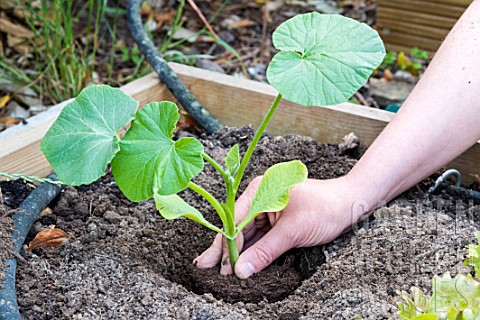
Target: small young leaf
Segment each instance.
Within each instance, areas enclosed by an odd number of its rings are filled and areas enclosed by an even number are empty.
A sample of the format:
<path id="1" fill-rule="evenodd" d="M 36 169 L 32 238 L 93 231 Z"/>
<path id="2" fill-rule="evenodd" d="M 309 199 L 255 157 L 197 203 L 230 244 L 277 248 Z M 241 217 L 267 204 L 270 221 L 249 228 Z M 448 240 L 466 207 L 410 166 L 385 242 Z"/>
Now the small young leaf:
<path id="1" fill-rule="evenodd" d="M 378 33 L 367 25 L 339 15 L 328 15 L 315 12 L 296 16 L 281 24 L 273 34 L 273 43 L 280 52 L 274 56 L 267 70 L 267 77 L 270 83 L 287 99 L 302 105 L 332 105 L 346 101 L 365 83 L 373 71 L 382 61 L 385 55 L 385 49 Z"/>
<path id="2" fill-rule="evenodd" d="M 450 312 L 452 307 L 454 307 L 460 311 L 467 308 L 476 307 L 477 316 L 480 316 L 480 282 L 476 281 L 470 274 L 466 275 L 459 274 L 453 278 L 452 278 L 448 272 L 442 276 L 434 276 L 432 280 L 432 289 L 433 293 L 428 306 L 428 312 L 435 312 L 440 315 Z"/>
<path id="3" fill-rule="evenodd" d="M 58 118 L 45 135 L 41 143 L 41 149 L 57 174 L 59 180 L 70 185 L 78 185 L 91 183 L 101 177 L 104 173 L 107 165 L 119 149 L 119 139 L 116 132 L 127 124 L 132 119 L 138 106 L 138 102 L 120 90 L 103 85 L 95 85 L 86 88 L 79 94 L 77 98 L 63 109 Z"/>
<path id="4" fill-rule="evenodd" d="M 218 228 L 207 221 L 199 211 L 185 202 L 185 201 L 176 194 L 172 195 L 163 196 L 158 194 L 155 189 L 154 196 L 155 203 L 157 209 L 164 218 L 168 220 L 172 220 L 178 218 L 182 216 L 186 218 L 190 219 L 216 232 L 223 234 L 223 231 Z"/>
<path id="5" fill-rule="evenodd" d="M 473 267 L 475 272 L 475 277 L 480 277 L 480 232 L 477 231 L 475 234 L 476 235 L 478 244 L 477 245 L 473 244 L 468 245 L 467 248 L 468 250 L 467 255 L 467 259 L 464 263 L 465 266 L 469 265 Z"/>
<path id="6" fill-rule="evenodd" d="M 194 138 L 182 138 L 176 141 L 172 140 L 173 132 L 179 117 L 177 106 L 171 102 L 154 102 L 145 106 L 140 110 L 124 138 L 120 143 L 120 150 L 112 161 L 112 172 L 118 185 L 124 194 L 132 201 L 142 201 L 152 197 L 154 188 L 157 188 L 160 195 L 167 195 L 174 194 L 186 188 L 191 179 L 203 169 L 204 164 L 202 154 L 204 150 L 202 144 Z"/>
<path id="7" fill-rule="evenodd" d="M 308 173 L 306 166 L 301 162 L 297 160 L 281 163 L 272 166 L 266 171 L 261 181 L 257 191 L 252 200 L 252 203 L 249 211 L 245 219 L 238 225 L 237 229 L 239 231 L 246 226 L 259 214 L 263 212 L 274 212 L 282 210 L 287 206 L 290 197 L 289 193 L 290 189 L 296 185 L 303 183 L 307 179 Z"/>
<path id="8" fill-rule="evenodd" d="M 229 151 L 226 158 L 225 159 L 225 164 L 227 169 L 233 177 L 235 175 L 240 165 L 240 161 L 239 146 L 238 144 L 235 144 Z"/>

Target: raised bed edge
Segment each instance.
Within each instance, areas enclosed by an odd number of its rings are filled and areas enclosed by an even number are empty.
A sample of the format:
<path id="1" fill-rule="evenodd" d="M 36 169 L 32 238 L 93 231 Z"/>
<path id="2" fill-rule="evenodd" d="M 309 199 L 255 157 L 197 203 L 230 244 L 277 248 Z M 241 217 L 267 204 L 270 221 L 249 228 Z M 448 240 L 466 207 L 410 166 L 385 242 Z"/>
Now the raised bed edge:
<path id="1" fill-rule="evenodd" d="M 266 131 L 274 135 L 297 134 L 306 135 L 326 143 L 339 143 L 346 134 L 353 132 L 359 137 L 362 144 L 369 146 L 392 118 L 394 114 L 386 111 L 348 103 L 324 107 L 302 107 L 284 99 Z M 240 126 L 251 124 L 257 127 L 276 95 L 276 91 L 269 85 L 255 81 L 238 78 L 188 66 L 172 63 L 171 66 L 199 101 L 218 119 L 224 124 L 230 126 Z M 61 110 L 69 101 L 65 101 L 30 119 L 28 125 L 20 125 L 0 133 L 0 172 L 19 173 L 30 175 L 47 176 L 52 170 L 40 150 L 40 141 Z M 150 74 L 120 88 L 140 102 L 140 107 L 152 101 L 175 100 L 166 87 L 160 82 L 155 74 Z M 460 170 L 467 185 L 475 179 L 469 174 L 480 174 L 480 143 L 477 143 L 447 166 Z"/>

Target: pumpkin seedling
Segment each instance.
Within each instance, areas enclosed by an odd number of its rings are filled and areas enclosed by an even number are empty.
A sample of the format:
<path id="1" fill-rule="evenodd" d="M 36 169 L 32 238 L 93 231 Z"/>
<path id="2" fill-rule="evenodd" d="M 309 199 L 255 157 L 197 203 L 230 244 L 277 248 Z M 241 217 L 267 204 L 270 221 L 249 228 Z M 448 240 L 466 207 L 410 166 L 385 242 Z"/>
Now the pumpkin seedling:
<path id="1" fill-rule="evenodd" d="M 114 178 L 122 192 L 132 201 L 142 201 L 153 197 L 160 214 L 167 219 L 174 219 L 182 216 L 191 219 L 224 236 L 227 240 L 232 267 L 239 256 L 235 238 L 259 213 L 280 211 L 285 208 L 289 200 L 289 189 L 307 180 L 307 169 L 299 160 L 274 165 L 265 172 L 246 218 L 236 226 L 234 206 L 240 182 L 255 148 L 280 102 L 282 97 L 305 106 L 337 104 L 348 100 L 366 81 L 374 69 L 382 62 L 385 51 L 377 32 L 366 25 L 338 15 L 322 15 L 318 13 L 310 13 L 296 16 L 280 25 L 273 35 L 273 43 L 280 52 L 275 55 L 267 70 L 267 76 L 270 82 L 279 92 L 243 157 L 239 153 L 238 145 L 232 146 L 222 166 L 205 153 L 202 144 L 194 138 L 182 138 L 176 141 L 172 140 L 175 125 L 179 118 L 177 106 L 171 102 L 156 102 L 148 104 L 136 112 L 139 103 L 120 90 L 101 85 L 88 87 L 82 91 L 75 101 L 66 106 L 42 141 L 41 148 L 56 172 L 60 180 L 69 185 L 78 185 L 90 183 L 102 176 L 110 161 Z M 226 201 L 222 204 L 206 190 L 191 180 L 203 170 L 205 160 L 222 175 L 226 188 Z M 204 197 L 215 209 L 223 224 L 223 228 L 217 227 L 205 219 L 202 213 L 185 202 L 176 194 L 188 188 Z M 122 140 L 117 132 L 132 120 L 131 126 Z"/>

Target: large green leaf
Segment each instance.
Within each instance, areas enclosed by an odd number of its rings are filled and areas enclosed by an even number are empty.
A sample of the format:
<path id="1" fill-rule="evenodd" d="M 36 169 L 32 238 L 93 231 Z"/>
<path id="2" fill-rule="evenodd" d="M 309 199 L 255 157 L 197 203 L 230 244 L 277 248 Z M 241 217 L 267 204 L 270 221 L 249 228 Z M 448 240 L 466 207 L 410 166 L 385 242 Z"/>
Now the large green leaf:
<path id="1" fill-rule="evenodd" d="M 47 132 L 41 143 L 41 149 L 57 174 L 58 178 L 63 182 L 70 185 L 78 185 L 91 183 L 103 175 L 107 165 L 119 149 L 119 138 L 116 131 L 123 127 L 132 119 L 138 106 L 138 102 L 118 89 L 109 87 L 105 85 L 96 85 L 85 88 L 77 98 L 63 109 L 58 118 Z"/>
<path id="2" fill-rule="evenodd" d="M 284 209 L 287 205 L 290 197 L 289 193 L 290 189 L 296 185 L 303 183 L 307 179 L 308 173 L 306 166 L 301 162 L 297 160 L 281 163 L 272 166 L 266 171 L 254 196 L 248 213 L 245 219 L 238 225 L 237 230 L 239 231 L 249 224 L 257 215 L 263 212 L 276 212 Z"/>
<path id="3" fill-rule="evenodd" d="M 270 83 L 287 99 L 303 105 L 332 105 L 346 101 L 365 83 L 373 71 L 383 60 L 385 49 L 378 33 L 367 25 L 339 15 L 327 15 L 314 12 L 293 17 L 279 26 L 273 35 L 273 43 L 280 52 L 274 56 L 267 70 L 267 76 Z"/>
<path id="4" fill-rule="evenodd" d="M 181 198 L 177 194 L 164 196 L 158 194 L 155 189 L 154 195 L 154 199 L 156 204 L 156 208 L 165 219 L 172 220 L 178 218 L 182 216 L 186 218 L 190 219 L 212 230 L 223 234 L 223 231 L 218 228 L 206 220 L 200 212 L 196 209 L 188 204 Z"/>
<path id="5" fill-rule="evenodd" d="M 124 194 L 132 201 L 139 201 L 148 199 L 152 197 L 154 188 L 158 189 L 159 195 L 167 195 L 174 194 L 186 188 L 191 179 L 203 169 L 204 164 L 202 154 L 204 149 L 201 143 L 193 138 L 183 138 L 176 141 L 172 140 L 173 132 L 179 117 L 177 106 L 171 102 L 155 102 L 147 105 L 137 112 L 137 116 L 128 132 L 120 143 L 120 150 L 112 161 L 112 171 L 116 182 Z"/>

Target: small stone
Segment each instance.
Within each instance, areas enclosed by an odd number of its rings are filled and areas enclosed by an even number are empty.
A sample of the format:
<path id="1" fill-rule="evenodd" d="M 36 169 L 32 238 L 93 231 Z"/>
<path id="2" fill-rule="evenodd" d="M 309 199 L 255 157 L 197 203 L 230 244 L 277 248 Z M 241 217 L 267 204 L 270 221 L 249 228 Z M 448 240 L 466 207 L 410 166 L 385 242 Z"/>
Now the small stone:
<path id="1" fill-rule="evenodd" d="M 30 88 L 25 88 L 21 93 L 17 94 L 17 98 L 23 103 L 29 106 L 41 106 L 42 102 L 36 92 L 34 91 Z"/>
<path id="2" fill-rule="evenodd" d="M 339 152 L 341 155 L 345 154 L 350 151 L 357 149 L 359 146 L 359 138 L 352 132 L 350 133 L 344 137 L 342 143 L 339 144 Z"/>
<path id="3" fill-rule="evenodd" d="M 225 72 L 221 66 L 220 66 L 216 63 L 210 60 L 206 59 L 198 59 L 196 63 L 196 65 L 199 69 L 200 68 L 216 72 L 220 73 L 225 74 Z"/>
<path id="4" fill-rule="evenodd" d="M 112 223 L 117 223 L 121 221 L 122 219 L 122 218 L 118 213 L 111 211 L 106 211 L 104 215 L 103 214 L 103 218 Z"/>
<path id="5" fill-rule="evenodd" d="M 18 104 L 17 102 L 12 100 L 12 101 L 9 102 L 7 106 L 6 105 L 7 110 L 10 110 L 9 114 L 6 116 L 13 118 L 19 118 L 26 119 L 30 117 L 30 112 L 25 109 Z"/>
<path id="6" fill-rule="evenodd" d="M 44 111 L 47 110 L 47 107 L 43 105 L 30 105 L 29 110 L 33 116 Z"/>
<path id="7" fill-rule="evenodd" d="M 386 82 L 379 79 L 371 78 L 369 81 L 370 85 L 370 89 L 372 94 L 380 106 L 385 107 L 392 104 L 399 103 L 403 102 L 408 96 L 413 89 L 414 85 L 415 84 L 403 81 L 394 80 Z"/>
<path id="8" fill-rule="evenodd" d="M 220 31 L 219 34 L 218 34 L 221 39 L 227 43 L 230 44 L 234 43 L 236 38 L 235 37 L 231 32 L 224 30 L 225 31 Z"/>
<path id="9" fill-rule="evenodd" d="M 189 310 L 183 309 L 181 309 L 176 313 L 177 319 L 186 320 L 191 319 L 191 316 Z"/>

